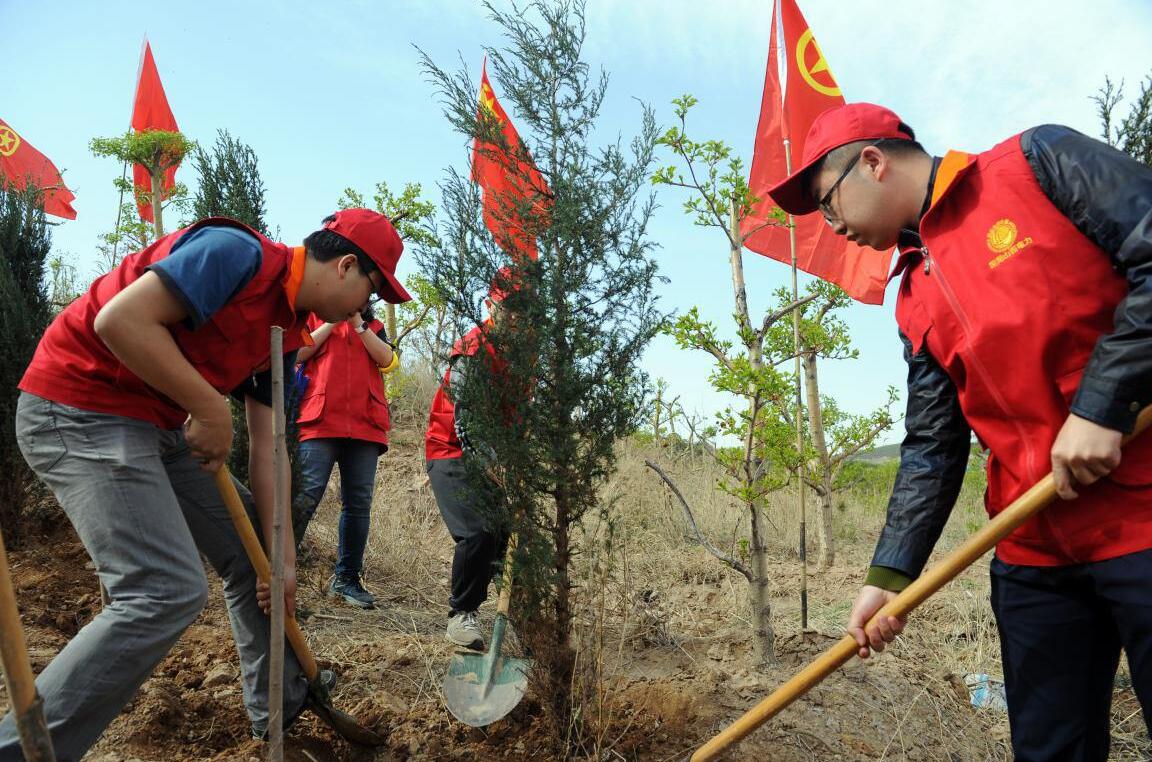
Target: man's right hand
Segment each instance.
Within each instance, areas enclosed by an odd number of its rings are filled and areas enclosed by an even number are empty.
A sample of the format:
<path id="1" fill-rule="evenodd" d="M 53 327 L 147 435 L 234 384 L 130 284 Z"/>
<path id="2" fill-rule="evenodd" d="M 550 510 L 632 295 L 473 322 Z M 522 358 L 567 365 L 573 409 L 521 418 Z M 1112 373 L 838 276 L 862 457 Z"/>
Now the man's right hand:
<path id="1" fill-rule="evenodd" d="M 190 415 L 184 425 L 185 438 L 193 459 L 206 471 L 215 472 L 224 464 L 230 451 L 233 436 L 231 408 L 226 397 L 217 395 L 204 409 Z"/>
<path id="2" fill-rule="evenodd" d="M 896 597 L 897 593 L 869 585 L 864 585 L 854 602 L 849 618 L 846 630 L 856 641 L 860 647 L 858 653 L 860 659 L 868 658 L 872 651 L 880 652 L 902 632 L 907 621 L 907 617 L 883 617 L 865 628 L 866 623 L 885 605 Z"/>

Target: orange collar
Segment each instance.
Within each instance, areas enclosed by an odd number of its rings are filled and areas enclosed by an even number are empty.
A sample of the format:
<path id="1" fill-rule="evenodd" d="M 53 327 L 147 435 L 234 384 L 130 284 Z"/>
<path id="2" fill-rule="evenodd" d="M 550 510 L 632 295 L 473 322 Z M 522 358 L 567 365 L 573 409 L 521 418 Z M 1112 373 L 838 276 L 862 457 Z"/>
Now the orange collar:
<path id="1" fill-rule="evenodd" d="M 286 297 L 291 309 L 296 312 L 296 301 L 304 276 L 306 253 L 305 246 L 292 247 L 287 271 L 283 283 Z M 301 329 L 304 346 L 313 346 L 315 342 L 312 338 L 306 323 Z"/>
<path id="2" fill-rule="evenodd" d="M 942 159 L 937 170 L 932 190 L 930 208 L 935 206 L 938 201 L 951 186 L 960 174 L 974 161 L 974 157 L 970 154 L 958 151 L 948 151 Z"/>
<path id="3" fill-rule="evenodd" d="M 284 280 L 284 288 L 287 299 L 292 310 L 296 312 L 296 301 L 303 279 L 305 267 L 306 255 L 305 246 L 292 247 L 287 273 Z"/>

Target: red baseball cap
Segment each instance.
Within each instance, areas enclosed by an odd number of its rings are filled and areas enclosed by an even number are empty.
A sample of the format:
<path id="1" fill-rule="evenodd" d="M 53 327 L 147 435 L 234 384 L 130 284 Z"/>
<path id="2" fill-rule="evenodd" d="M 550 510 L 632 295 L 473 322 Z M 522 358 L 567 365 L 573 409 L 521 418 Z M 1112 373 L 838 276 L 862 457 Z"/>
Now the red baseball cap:
<path id="1" fill-rule="evenodd" d="M 332 220 L 325 223 L 324 228 L 340 235 L 360 248 L 378 268 L 384 279 L 378 293 L 381 298 L 392 304 L 410 301 L 412 298 L 395 276 L 395 269 L 403 250 L 403 243 L 389 219 L 378 212 L 361 208 L 338 210 Z"/>
<path id="2" fill-rule="evenodd" d="M 860 102 L 843 105 L 823 112 L 813 122 L 805 139 L 803 155 L 799 168 L 783 181 L 768 190 L 768 194 L 781 209 L 794 215 L 808 214 L 817 210 L 819 200 L 812 198 L 806 180 L 807 172 L 829 152 L 844 145 L 858 141 L 890 138 L 914 141 L 912 132 L 893 111 L 878 105 Z"/>

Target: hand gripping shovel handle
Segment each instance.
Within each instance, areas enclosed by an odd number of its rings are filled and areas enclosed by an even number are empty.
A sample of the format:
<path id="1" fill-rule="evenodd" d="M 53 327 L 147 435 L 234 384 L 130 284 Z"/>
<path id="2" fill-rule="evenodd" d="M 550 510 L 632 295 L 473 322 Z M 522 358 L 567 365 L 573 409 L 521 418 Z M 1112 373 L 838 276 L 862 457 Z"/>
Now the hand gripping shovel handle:
<path id="1" fill-rule="evenodd" d="M 936 566 L 925 573 L 875 614 L 869 623 L 886 616 L 902 617 L 910 612 L 958 575 L 1023 523 L 1049 505 L 1056 496 L 1053 475 L 1049 473 L 1028 491 L 997 515 Z M 843 639 L 815 660 L 791 679 L 696 751 L 691 758 L 691 762 L 711 760 L 777 714 L 853 657 L 859 648 L 852 635 L 845 635 Z M 1125 438 L 1125 444 L 1152 424 L 1152 405 L 1140 412 L 1134 431 Z"/>
<path id="2" fill-rule="evenodd" d="M 260 581 L 271 582 L 271 567 L 229 473 L 226 466 L 220 468 L 215 475 L 216 485 L 226 505 L 233 523 Z M 294 617 L 285 617 L 285 634 L 309 682 L 315 682 L 319 672 L 318 666 Z"/>
<path id="3" fill-rule="evenodd" d="M 285 616 L 285 634 L 309 683 L 309 708 L 340 735 L 349 740 L 365 746 L 382 746 L 388 741 L 384 736 L 359 724 L 353 717 L 331 705 L 327 690 L 319 680 L 319 668 L 294 617 Z M 216 485 L 228 509 L 230 516 L 259 580 L 267 582 L 271 579 L 271 568 L 226 467 L 220 467 L 215 476 Z"/>

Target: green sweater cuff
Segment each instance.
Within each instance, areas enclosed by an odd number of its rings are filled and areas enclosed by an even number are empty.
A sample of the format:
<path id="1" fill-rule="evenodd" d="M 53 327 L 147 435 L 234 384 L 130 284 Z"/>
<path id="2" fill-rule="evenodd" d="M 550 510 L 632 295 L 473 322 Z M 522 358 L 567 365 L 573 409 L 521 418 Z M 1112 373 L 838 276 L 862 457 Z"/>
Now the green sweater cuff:
<path id="1" fill-rule="evenodd" d="M 865 584 L 881 588 L 893 592 L 900 592 L 910 585 L 914 579 L 897 570 L 889 567 L 875 566 L 870 567 L 865 579 Z"/>

